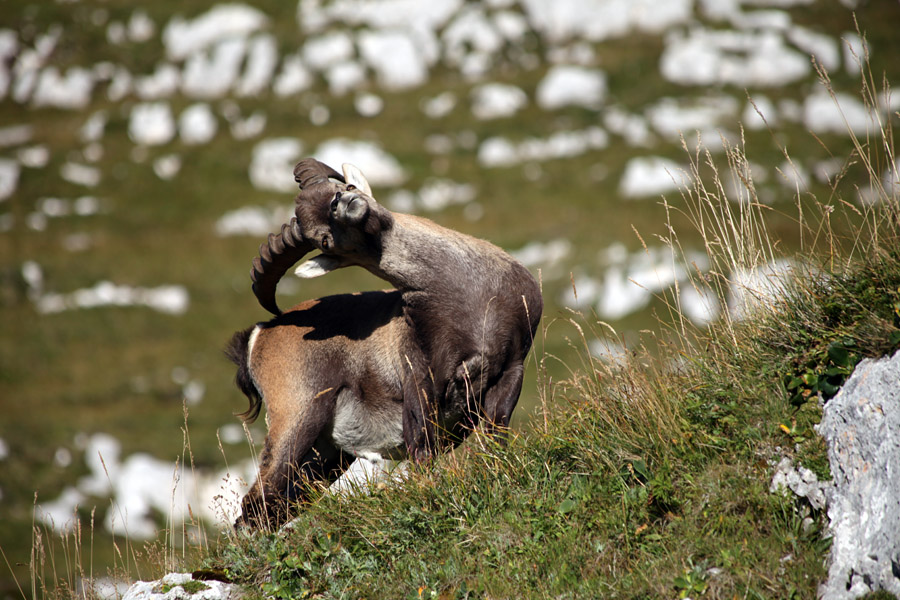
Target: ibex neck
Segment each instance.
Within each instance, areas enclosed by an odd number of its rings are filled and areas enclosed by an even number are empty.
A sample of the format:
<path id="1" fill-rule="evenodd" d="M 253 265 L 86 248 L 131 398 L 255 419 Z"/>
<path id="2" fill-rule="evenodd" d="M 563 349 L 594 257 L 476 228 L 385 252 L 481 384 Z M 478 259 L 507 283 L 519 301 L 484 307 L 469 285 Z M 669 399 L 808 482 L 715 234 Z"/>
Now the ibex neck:
<path id="1" fill-rule="evenodd" d="M 434 290 L 453 285 L 452 281 L 473 276 L 473 266 L 486 255 L 494 255 L 495 247 L 483 241 L 440 226 L 426 219 L 406 214 L 396 214 L 393 226 L 382 238 L 382 253 L 376 273 L 400 289 L 411 290 Z"/>

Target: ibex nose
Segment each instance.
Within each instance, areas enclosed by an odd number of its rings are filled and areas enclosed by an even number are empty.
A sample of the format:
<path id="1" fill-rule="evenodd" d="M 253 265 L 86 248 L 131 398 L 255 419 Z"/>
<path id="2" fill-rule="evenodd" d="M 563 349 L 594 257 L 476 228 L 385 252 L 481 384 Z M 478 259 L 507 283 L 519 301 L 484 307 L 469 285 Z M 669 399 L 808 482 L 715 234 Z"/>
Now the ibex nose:
<path id="1" fill-rule="evenodd" d="M 332 213 L 336 212 L 337 210 L 338 204 L 341 198 L 341 192 L 337 192 L 334 197 L 332 201 L 330 206 Z"/>

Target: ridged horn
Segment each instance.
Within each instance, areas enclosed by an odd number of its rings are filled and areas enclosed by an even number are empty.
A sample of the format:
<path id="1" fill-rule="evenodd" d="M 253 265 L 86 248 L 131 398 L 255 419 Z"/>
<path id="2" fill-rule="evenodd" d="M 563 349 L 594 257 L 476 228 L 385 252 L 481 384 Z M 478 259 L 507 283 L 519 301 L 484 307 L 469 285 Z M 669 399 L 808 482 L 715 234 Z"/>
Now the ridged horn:
<path id="1" fill-rule="evenodd" d="M 278 282 L 290 267 L 315 248 L 303 236 L 299 222 L 295 216 L 289 222 L 284 224 L 279 234 L 270 233 L 266 242 L 259 247 L 259 256 L 254 258 L 250 274 L 252 282 L 252 289 L 261 306 L 276 316 L 282 314 L 275 298 L 275 293 Z"/>
<path id="2" fill-rule="evenodd" d="M 313 158 L 306 158 L 297 163 L 293 172 L 295 180 L 298 183 L 301 190 L 311 186 L 323 183 L 327 183 L 329 178 L 334 178 L 342 182 L 346 182 L 344 176 L 327 165 Z"/>

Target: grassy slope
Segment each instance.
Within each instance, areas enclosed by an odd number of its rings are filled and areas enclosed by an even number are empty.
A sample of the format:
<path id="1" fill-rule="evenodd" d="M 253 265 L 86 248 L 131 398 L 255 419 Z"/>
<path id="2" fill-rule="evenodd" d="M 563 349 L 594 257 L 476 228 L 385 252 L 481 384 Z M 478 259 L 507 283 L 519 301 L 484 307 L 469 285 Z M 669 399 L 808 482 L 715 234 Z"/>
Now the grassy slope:
<path id="1" fill-rule="evenodd" d="M 841 251 L 822 261 L 827 277 L 803 275 L 790 283 L 786 297 L 739 323 L 724 321 L 704 333 L 669 326 L 647 340 L 654 357 L 639 348 L 625 366 L 609 367 L 582 353 L 565 381 L 550 382 L 545 367 L 554 357 L 536 349 L 541 399 L 548 408 L 530 429 L 501 447 L 479 436 L 434 467 L 415 472 L 404 486 L 346 500 L 324 495 L 303 510 L 291 532 L 240 537 L 219 548 L 206 564 L 271 597 L 492 598 L 606 597 L 813 598 L 826 570 L 828 543 L 825 516 L 793 496 L 768 491 L 774 463 L 787 454 L 825 479 L 830 477 L 823 441 L 811 429 L 822 413 L 815 396 L 831 397 L 861 358 L 884 356 L 900 347 L 900 243 L 899 237 L 896 193 L 856 225 L 854 240 L 830 238 Z M 583 332 L 603 325 L 578 314 L 549 326 L 563 328 L 577 350 L 589 338 Z M 709 199 L 696 201 L 694 215 L 720 206 L 729 226 L 739 223 L 737 208 Z M 763 228 L 760 245 L 743 236 L 729 248 L 764 257 L 770 239 Z M 728 239 L 728 228 L 708 224 L 707 240 Z M 760 226 L 758 208 L 745 211 L 745 219 Z M 691 197 L 701 198 L 702 184 Z"/>
<path id="2" fill-rule="evenodd" d="M 815 401 L 789 403 L 782 376 L 825 365 L 828 345 L 838 341 L 858 356 L 880 356 L 896 348 L 900 339 L 900 255 L 896 237 L 884 240 L 892 251 L 875 253 L 837 278 L 833 286 L 802 286 L 782 311 L 764 314 L 727 332 L 720 330 L 702 338 L 704 351 L 683 351 L 680 342 L 670 348 L 668 364 L 639 357 L 619 372 L 592 363 L 576 368 L 571 379 L 548 388 L 555 405 L 535 427 L 501 448 L 480 438 L 433 468 L 414 474 L 406 485 L 348 501 L 326 496 L 305 508 L 291 533 L 237 539 L 209 563 L 275 597 L 302 597 L 304 592 L 325 597 L 418 598 L 674 597 L 815 598 L 817 583 L 823 578 L 829 541 L 823 528 L 824 517 L 793 497 L 768 492 L 773 463 L 786 454 L 828 478 L 823 442 L 810 429 L 821 413 Z"/>

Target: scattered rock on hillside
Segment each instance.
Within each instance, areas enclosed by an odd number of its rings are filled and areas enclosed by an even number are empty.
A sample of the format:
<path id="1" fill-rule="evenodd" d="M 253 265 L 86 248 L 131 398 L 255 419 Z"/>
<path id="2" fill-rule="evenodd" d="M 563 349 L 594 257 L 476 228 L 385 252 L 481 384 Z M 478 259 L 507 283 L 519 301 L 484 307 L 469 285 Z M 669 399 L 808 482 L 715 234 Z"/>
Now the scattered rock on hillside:
<path id="1" fill-rule="evenodd" d="M 233 584 L 219 581 L 204 581 L 194 580 L 190 573 L 171 573 L 159 580 L 147 582 L 139 581 L 133 584 L 123 596 L 123 600 L 179 600 L 183 599 L 200 600 L 236 600 L 244 596 L 239 587 Z"/>
<path id="2" fill-rule="evenodd" d="M 775 492 L 780 488 L 787 488 L 796 495 L 806 499 L 814 509 L 819 510 L 825 508 L 831 488 L 830 482 L 820 482 L 815 474 L 808 468 L 801 466 L 795 466 L 790 457 L 783 457 L 777 466 L 770 485 L 770 491 Z"/>
<path id="3" fill-rule="evenodd" d="M 817 429 L 826 440 L 834 487 L 827 510 L 833 539 L 828 580 L 820 587 L 820 597 L 826 600 L 839 600 L 856 598 L 877 590 L 885 590 L 900 597 L 900 468 L 900 361 L 900 351 L 891 358 L 862 361 L 839 393 L 825 405 L 823 418 Z"/>

